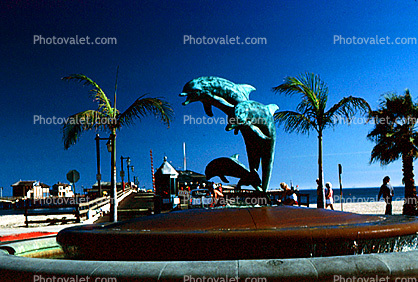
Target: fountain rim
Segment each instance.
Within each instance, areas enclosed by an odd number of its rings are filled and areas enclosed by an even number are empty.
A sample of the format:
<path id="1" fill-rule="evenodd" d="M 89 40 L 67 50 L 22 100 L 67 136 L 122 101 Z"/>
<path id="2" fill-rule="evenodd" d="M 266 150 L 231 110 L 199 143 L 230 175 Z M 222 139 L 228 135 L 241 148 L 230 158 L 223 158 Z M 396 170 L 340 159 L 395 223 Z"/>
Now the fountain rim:
<path id="1" fill-rule="evenodd" d="M 44 277 L 65 276 L 113 277 L 120 281 L 140 279 L 165 280 L 174 280 L 183 281 L 185 275 L 190 275 L 194 277 L 265 277 L 269 280 L 294 281 L 299 279 L 305 281 L 334 281 L 334 275 L 340 275 L 344 277 L 381 277 L 397 278 L 418 277 L 418 251 L 413 251 L 398 253 L 373 254 L 325 257 L 288 259 L 201 261 L 159 261 L 155 262 L 149 261 L 138 262 L 132 261 L 89 261 L 58 259 L 46 259 L 22 257 L 10 253 L 10 249 L 16 249 L 19 245 L 28 241 L 45 246 L 45 240 L 49 240 L 50 247 L 60 246 L 51 240 L 56 235 L 47 238 L 31 239 L 15 243 L 0 245 L 0 272 L 5 281 L 14 281 L 16 277 L 23 278 L 23 281 L 33 281 L 33 275 L 43 275 Z M 334 272 L 338 268 L 338 273 Z"/>

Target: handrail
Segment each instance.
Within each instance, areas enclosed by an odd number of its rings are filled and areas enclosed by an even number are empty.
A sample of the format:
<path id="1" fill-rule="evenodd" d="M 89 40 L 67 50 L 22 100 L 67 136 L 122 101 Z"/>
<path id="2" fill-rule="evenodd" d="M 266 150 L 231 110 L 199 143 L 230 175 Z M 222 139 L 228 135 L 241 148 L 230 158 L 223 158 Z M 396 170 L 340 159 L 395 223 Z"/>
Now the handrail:
<path id="1" fill-rule="evenodd" d="M 30 221 L 26 218 L 29 216 L 42 215 L 56 215 L 63 214 L 62 211 L 50 211 L 52 210 L 47 211 L 47 209 L 56 208 L 68 208 L 72 207 L 75 208 L 73 212 L 78 222 L 80 222 L 80 216 L 86 216 L 89 211 L 98 209 L 110 203 L 110 197 L 101 197 L 90 201 L 81 203 L 62 204 L 56 205 L 35 205 L 29 206 L 27 201 L 25 204 L 25 222 L 27 227 L 30 222 L 34 223 L 39 221 Z M 132 192 L 132 188 L 128 188 L 124 191 L 120 191 L 116 194 L 118 199 L 124 196 L 124 195 Z M 40 211 L 35 213 L 31 213 L 28 211 L 32 209 L 44 209 L 44 212 Z M 27 199 L 26 201 L 31 200 Z"/>

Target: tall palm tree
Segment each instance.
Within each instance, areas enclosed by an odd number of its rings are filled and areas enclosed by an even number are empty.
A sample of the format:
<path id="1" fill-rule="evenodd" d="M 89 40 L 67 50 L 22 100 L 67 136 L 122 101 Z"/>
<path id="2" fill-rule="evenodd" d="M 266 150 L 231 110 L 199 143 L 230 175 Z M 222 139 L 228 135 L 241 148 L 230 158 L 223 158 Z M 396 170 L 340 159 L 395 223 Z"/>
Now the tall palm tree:
<path id="1" fill-rule="evenodd" d="M 350 122 L 358 110 L 367 113 L 370 111 L 370 105 L 363 99 L 350 96 L 344 98 L 334 105 L 326 112 L 328 96 L 328 88 L 318 75 L 311 73 L 306 73 L 296 77 L 286 77 L 283 84 L 273 88 L 273 92 L 279 92 L 288 95 L 301 94 L 301 101 L 298 105 L 295 111 L 280 111 L 275 113 L 275 120 L 279 125 L 284 123 L 284 128 L 286 132 L 308 133 L 314 129 L 318 135 L 318 175 L 317 208 L 324 208 L 325 198 L 324 190 L 323 157 L 323 130 L 345 121 Z"/>
<path id="2" fill-rule="evenodd" d="M 375 128 L 369 133 L 367 137 L 376 144 L 371 153 L 371 162 L 380 162 L 382 166 L 391 163 L 401 158 L 403 166 L 403 180 L 405 187 L 405 202 L 403 208 L 403 214 L 408 215 L 417 215 L 417 205 L 416 188 L 414 182 L 413 161 L 418 158 L 418 133 L 417 128 L 418 108 L 418 104 L 413 102 L 408 89 L 406 88 L 405 95 L 397 95 L 393 93 L 389 93 L 383 96 L 379 109 L 370 113 L 370 118 L 374 120 Z"/>
<path id="3" fill-rule="evenodd" d="M 116 80 L 113 106 L 107 96 L 97 83 L 83 74 L 74 74 L 61 78 L 66 81 L 73 80 L 78 81 L 91 88 L 90 93 L 93 98 L 98 104 L 98 110 L 88 110 L 80 112 L 70 116 L 64 125 L 62 130 L 63 134 L 64 148 L 67 149 L 76 143 L 83 132 L 94 129 L 101 130 L 111 133 L 109 139 L 112 146 L 111 164 L 112 174 L 111 180 L 113 205 L 112 203 L 112 216 L 113 221 L 117 221 L 116 160 L 116 131 L 125 126 L 132 125 L 135 118 L 141 118 L 150 114 L 159 118 L 164 124 L 169 125 L 173 115 L 173 111 L 168 102 L 158 98 L 152 98 L 144 96 L 140 96 L 131 106 L 122 113 L 116 108 L 117 76 Z"/>

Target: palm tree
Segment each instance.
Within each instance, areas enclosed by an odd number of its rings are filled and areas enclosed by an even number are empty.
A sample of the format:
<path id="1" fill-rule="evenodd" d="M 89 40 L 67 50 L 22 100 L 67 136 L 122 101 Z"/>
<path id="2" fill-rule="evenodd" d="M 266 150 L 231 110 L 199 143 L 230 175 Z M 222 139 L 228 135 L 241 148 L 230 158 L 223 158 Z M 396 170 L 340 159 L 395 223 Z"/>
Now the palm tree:
<path id="1" fill-rule="evenodd" d="M 418 104 L 413 102 L 408 89 L 407 88 L 404 95 L 397 95 L 393 93 L 389 93 L 383 96 L 379 109 L 370 113 L 370 118 L 374 120 L 375 128 L 369 133 L 367 137 L 376 144 L 371 153 L 371 162 L 375 162 L 379 161 L 383 166 L 402 158 L 403 169 L 403 180 L 405 187 L 405 202 L 403 208 L 403 214 L 408 215 L 417 215 L 417 205 L 416 188 L 414 182 L 413 161 L 418 158 L 418 132 L 416 127 L 418 115 Z"/>
<path id="2" fill-rule="evenodd" d="M 73 74 L 62 78 L 62 80 L 75 80 L 80 82 L 87 86 L 91 87 L 90 93 L 93 98 L 98 104 L 98 110 L 88 110 L 80 112 L 70 116 L 64 125 L 62 130 L 63 134 L 64 148 L 67 149 L 76 143 L 83 132 L 94 129 L 97 130 L 102 130 L 110 133 L 109 142 L 110 140 L 112 148 L 111 163 L 112 174 L 111 181 L 112 191 L 111 196 L 113 200 L 112 209 L 112 221 L 117 221 L 116 161 L 116 131 L 125 126 L 132 125 L 135 118 L 141 118 L 150 114 L 159 118 L 164 124 L 169 125 L 173 115 L 173 111 L 168 102 L 158 98 L 151 98 L 144 95 L 139 97 L 131 106 L 122 113 L 116 108 L 117 76 L 116 81 L 113 107 L 107 96 L 97 83 L 83 74 Z"/>
<path id="3" fill-rule="evenodd" d="M 350 122 L 358 110 L 367 113 L 370 111 L 370 105 L 363 99 L 350 96 L 344 98 L 334 105 L 326 112 L 328 96 L 328 88 L 318 75 L 311 73 L 306 73 L 296 77 L 286 77 L 283 84 L 273 88 L 273 91 L 283 93 L 287 95 L 300 94 L 302 99 L 295 111 L 280 111 L 275 113 L 275 120 L 279 125 L 284 123 L 284 128 L 286 132 L 308 133 L 314 129 L 318 135 L 318 175 L 317 208 L 324 208 L 325 198 L 324 190 L 323 159 L 323 130 L 345 121 Z"/>

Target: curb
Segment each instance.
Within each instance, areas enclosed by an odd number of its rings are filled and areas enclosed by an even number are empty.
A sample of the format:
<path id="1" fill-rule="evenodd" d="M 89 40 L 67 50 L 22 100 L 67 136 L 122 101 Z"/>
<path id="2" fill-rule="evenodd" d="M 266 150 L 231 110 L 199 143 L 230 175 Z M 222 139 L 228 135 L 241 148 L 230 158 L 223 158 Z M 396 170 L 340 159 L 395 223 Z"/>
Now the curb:
<path id="1" fill-rule="evenodd" d="M 252 281 L 347 281 L 353 281 L 357 281 L 361 278 L 365 281 L 393 281 L 405 278 L 418 277 L 418 251 L 395 253 L 375 254 L 313 258 L 289 259 L 210 261 L 178 261 L 144 262 L 98 261 L 58 260 L 20 257 L 15 254 L 22 254 L 21 243 L 28 243 L 26 249 L 34 249 L 41 247 L 45 249 L 58 247 L 54 236 L 51 237 L 33 240 L 27 242 L 13 243 L 0 246 L 0 275 L 3 281 L 32 281 L 36 278 L 55 279 L 59 277 L 77 277 L 77 279 L 90 277 L 103 278 L 115 278 L 118 282 L 123 281 L 194 281 L 209 281 L 208 278 L 214 278 L 225 279 L 221 281 L 243 281 L 247 278 L 266 278 Z M 11 255 L 13 249 L 15 255 Z M 241 278 L 236 280 L 235 277 Z"/>
<path id="2" fill-rule="evenodd" d="M 10 235 L 0 236 L 0 242 L 7 242 L 21 240 L 31 239 L 40 237 L 45 236 L 51 235 L 55 235 L 59 232 L 30 232 L 28 233 L 23 233 Z"/>

